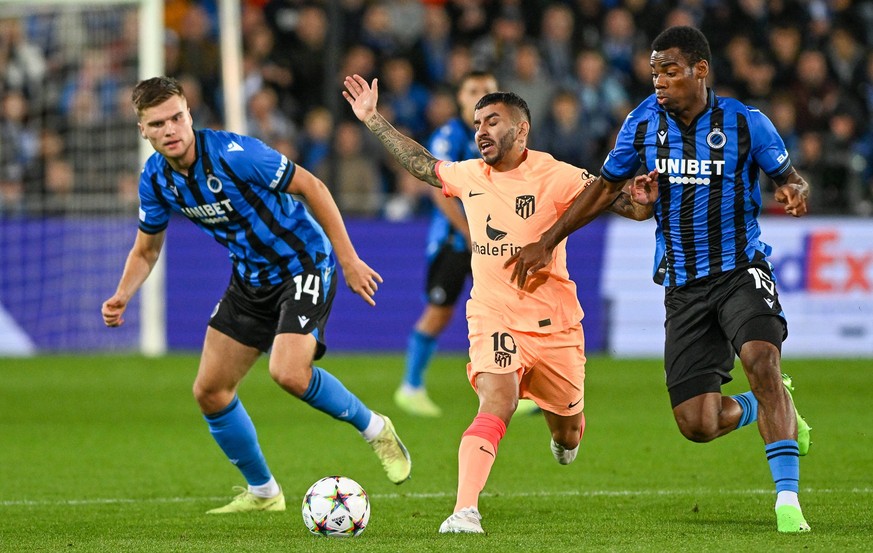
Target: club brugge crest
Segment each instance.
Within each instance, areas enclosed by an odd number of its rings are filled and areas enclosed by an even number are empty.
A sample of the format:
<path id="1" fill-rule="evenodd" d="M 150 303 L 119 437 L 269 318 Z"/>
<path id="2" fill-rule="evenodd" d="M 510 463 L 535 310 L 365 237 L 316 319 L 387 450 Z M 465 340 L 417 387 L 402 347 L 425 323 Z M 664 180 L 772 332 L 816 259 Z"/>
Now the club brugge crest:
<path id="1" fill-rule="evenodd" d="M 535 197 L 532 195 L 524 195 L 516 197 L 516 205 L 515 210 L 517 214 L 524 219 L 527 219 L 535 213 Z"/>
<path id="2" fill-rule="evenodd" d="M 504 368 L 508 366 L 511 362 L 511 355 L 508 353 L 499 351 L 495 353 L 495 362 L 499 367 Z"/>
<path id="3" fill-rule="evenodd" d="M 720 128 L 716 127 L 710 131 L 706 138 L 707 145 L 712 149 L 721 149 L 725 146 L 726 142 L 726 135 L 722 132 Z"/>
<path id="4" fill-rule="evenodd" d="M 207 186 L 210 191 L 214 193 L 219 193 L 222 189 L 223 185 L 220 179 L 219 179 L 213 175 L 209 175 L 206 180 Z"/>

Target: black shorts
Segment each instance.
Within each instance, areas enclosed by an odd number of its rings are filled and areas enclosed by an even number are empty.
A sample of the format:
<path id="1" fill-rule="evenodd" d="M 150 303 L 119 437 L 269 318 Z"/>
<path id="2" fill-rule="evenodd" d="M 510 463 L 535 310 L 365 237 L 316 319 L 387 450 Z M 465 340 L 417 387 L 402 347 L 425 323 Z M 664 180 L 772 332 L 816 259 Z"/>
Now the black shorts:
<path id="1" fill-rule="evenodd" d="M 744 342 L 752 340 L 766 340 L 781 348 L 781 341 L 787 337 L 787 326 L 768 263 L 762 261 L 698 280 L 686 285 L 667 288 L 665 296 L 666 319 L 665 364 L 666 381 L 673 407 L 700 394 L 719 391 L 722 385 L 730 381 L 736 355 Z"/>
<path id="2" fill-rule="evenodd" d="M 437 306 L 451 306 L 455 304 L 463 290 L 466 279 L 471 272 L 471 254 L 470 250 L 456 251 L 449 243 L 442 247 L 428 267 L 426 286 L 427 300 L 429 304 Z"/>
<path id="3" fill-rule="evenodd" d="M 312 334 L 318 340 L 314 359 L 320 359 L 326 351 L 324 332 L 336 291 L 336 272 L 333 272 L 326 295 L 322 287 L 322 273 L 317 272 L 300 274 L 280 284 L 255 287 L 245 282 L 233 271 L 230 282 L 222 298 L 216 306 L 209 322 L 210 326 L 243 344 L 267 352 L 272 345 L 275 335 L 284 333 L 301 334 Z"/>

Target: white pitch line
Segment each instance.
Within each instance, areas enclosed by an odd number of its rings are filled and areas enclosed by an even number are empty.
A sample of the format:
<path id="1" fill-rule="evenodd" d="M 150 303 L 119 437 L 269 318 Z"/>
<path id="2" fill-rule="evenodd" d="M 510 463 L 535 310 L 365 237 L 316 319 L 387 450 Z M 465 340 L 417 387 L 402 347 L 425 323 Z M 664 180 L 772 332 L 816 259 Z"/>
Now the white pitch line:
<path id="1" fill-rule="evenodd" d="M 534 492 L 482 493 L 483 497 L 502 497 L 513 498 L 536 497 L 616 497 L 651 496 L 710 495 L 755 495 L 774 494 L 774 489 L 731 490 L 696 489 L 690 490 L 575 490 L 544 492 Z M 10 500 L 0 501 L 0 507 L 39 506 L 78 506 L 149 503 L 155 504 L 168 503 L 215 502 L 226 500 L 227 496 L 199 497 L 128 498 L 61 499 L 57 500 Z M 409 498 L 436 499 L 455 497 L 455 493 L 443 492 L 432 493 L 402 493 L 370 494 L 371 498 L 388 500 Z M 873 488 L 827 489 L 819 489 L 805 488 L 800 491 L 805 494 L 873 494 Z"/>

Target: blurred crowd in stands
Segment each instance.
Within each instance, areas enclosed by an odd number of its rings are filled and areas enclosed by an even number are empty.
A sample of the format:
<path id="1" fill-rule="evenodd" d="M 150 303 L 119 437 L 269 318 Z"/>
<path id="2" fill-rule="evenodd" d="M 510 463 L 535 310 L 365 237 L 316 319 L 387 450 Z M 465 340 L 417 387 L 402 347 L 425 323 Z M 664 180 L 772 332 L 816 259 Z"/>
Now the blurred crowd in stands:
<path id="1" fill-rule="evenodd" d="M 356 73 L 380 83 L 380 110 L 396 126 L 421 141 L 456 113 L 453 88 L 469 70 L 491 70 L 502 87 L 526 98 L 534 120 L 530 146 L 597 173 L 627 112 L 652 92 L 649 61 L 651 39 L 667 26 L 682 24 L 700 27 L 712 43 L 713 86 L 720 95 L 734 96 L 766 112 L 784 138 L 794 163 L 812 185 L 812 214 L 873 215 L 873 0 L 427 0 L 242 0 L 241 21 L 247 134 L 256 136 L 322 177 L 331 187 L 342 209 L 349 215 L 403 219 L 429 210 L 426 188 L 392 163 L 372 136 L 354 118 L 340 94 L 343 76 Z M 135 9 L 125 6 L 75 11 L 32 8 L 25 16 L 0 12 L 0 213 L 111 211 L 136 207 L 139 139 L 128 95 L 137 78 L 137 25 Z M 183 81 L 196 127 L 223 127 L 221 64 L 216 0 L 165 0 L 165 72 Z"/>

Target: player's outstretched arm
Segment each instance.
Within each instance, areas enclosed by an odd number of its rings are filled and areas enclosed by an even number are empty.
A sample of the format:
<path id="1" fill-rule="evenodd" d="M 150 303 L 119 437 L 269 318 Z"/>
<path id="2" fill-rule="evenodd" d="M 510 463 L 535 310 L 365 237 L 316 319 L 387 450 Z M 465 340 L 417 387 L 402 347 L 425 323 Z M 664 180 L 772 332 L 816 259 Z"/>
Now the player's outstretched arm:
<path id="1" fill-rule="evenodd" d="M 145 233 L 139 229 L 134 245 L 130 251 L 126 261 L 124 269 L 115 293 L 102 304 L 102 315 L 105 325 L 109 327 L 117 327 L 124 323 L 123 315 L 130 300 L 146 279 L 157 261 L 164 242 L 166 231 L 162 231 L 154 235 Z"/>
<path id="2" fill-rule="evenodd" d="M 346 90 L 341 93 L 350 104 L 357 118 L 365 124 L 371 132 L 376 135 L 391 154 L 408 172 L 417 178 L 435 187 L 441 188 L 442 184 L 437 177 L 435 168 L 438 160 L 423 146 L 395 129 L 391 124 L 380 115 L 376 109 L 378 98 L 378 79 L 373 79 L 371 86 L 364 78 L 356 74 L 345 78 L 344 83 Z"/>
<path id="3" fill-rule="evenodd" d="M 520 289 L 524 287 L 527 277 L 546 267 L 551 262 L 553 249 L 574 231 L 589 223 L 610 206 L 621 192 L 626 181 L 616 182 L 607 181 L 599 175 L 576 199 L 562 216 L 534 243 L 526 245 L 510 257 L 504 264 L 505 269 L 515 264 L 510 280 L 517 283 Z"/>
<path id="4" fill-rule="evenodd" d="M 785 212 L 795 217 L 799 217 L 805 215 L 808 210 L 807 203 L 810 191 L 809 185 L 792 166 L 777 183 L 778 186 L 775 192 L 775 197 L 776 201 L 785 205 Z"/>
<path id="5" fill-rule="evenodd" d="M 636 176 L 632 182 L 625 185 L 620 194 L 609 207 L 610 211 L 627 218 L 638 221 L 647 220 L 653 216 L 654 204 L 658 195 L 657 170 L 650 173 Z"/>
<path id="6" fill-rule="evenodd" d="M 374 296 L 378 288 L 378 284 L 383 282 L 382 277 L 359 258 L 349 236 L 338 207 L 326 185 L 306 169 L 298 165 L 288 189 L 289 193 L 300 195 L 305 199 L 314 217 L 324 230 L 335 251 L 348 287 L 370 305 L 375 306 Z"/>
<path id="7" fill-rule="evenodd" d="M 653 214 L 653 209 L 652 205 L 645 205 L 636 203 L 628 192 L 623 190 L 616 199 L 609 207 L 608 210 L 621 216 L 632 220 L 641 221 L 651 218 Z"/>

